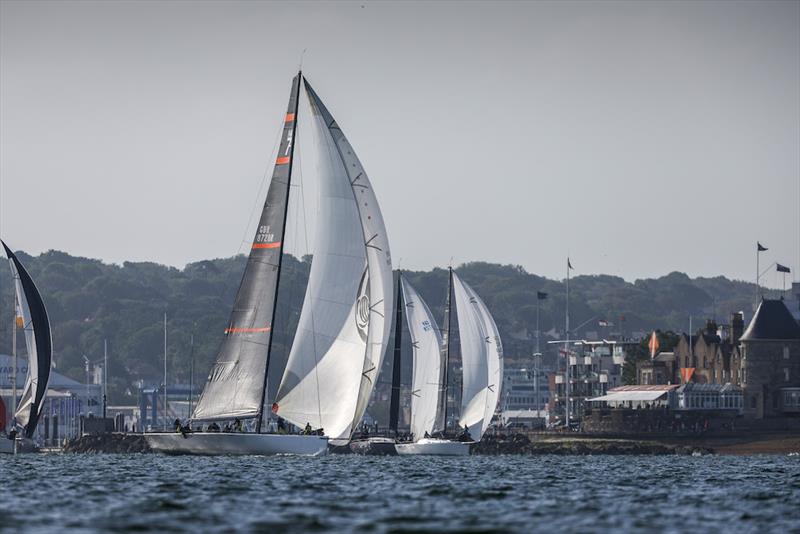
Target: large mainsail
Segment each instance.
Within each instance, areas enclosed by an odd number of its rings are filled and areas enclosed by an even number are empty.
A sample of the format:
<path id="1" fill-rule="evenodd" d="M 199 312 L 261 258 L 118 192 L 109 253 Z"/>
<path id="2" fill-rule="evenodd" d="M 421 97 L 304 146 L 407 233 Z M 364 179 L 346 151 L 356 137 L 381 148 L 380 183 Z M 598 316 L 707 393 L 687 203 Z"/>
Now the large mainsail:
<path id="1" fill-rule="evenodd" d="M 317 216 L 317 232 L 311 271 L 297 331 L 273 410 L 280 416 L 299 426 L 321 427 L 330 438 L 348 438 L 363 415 L 377 377 L 388 342 L 393 300 L 391 262 L 386 231 L 376 197 L 362 165 L 338 125 L 306 80 L 305 87 L 310 101 L 318 146 L 320 207 Z"/>
<path id="2" fill-rule="evenodd" d="M 20 317 L 25 336 L 28 358 L 28 372 L 22 394 L 14 416 L 18 425 L 24 427 L 26 437 L 31 438 L 35 430 L 42 408 L 49 381 L 52 355 L 52 345 L 50 323 L 42 298 L 32 279 L 20 261 L 3 242 L 3 246 L 10 263 L 12 274 L 15 282 L 16 302 L 16 321 Z"/>
<path id="3" fill-rule="evenodd" d="M 413 351 L 413 366 L 411 404 L 411 433 L 416 441 L 435 432 L 443 367 L 441 347 L 442 339 L 438 326 L 428 306 L 413 287 L 401 276 L 402 293 Z"/>
<path id="4" fill-rule="evenodd" d="M 268 192 L 243 276 L 217 358 L 193 413 L 193 420 L 207 420 L 260 417 L 264 399 L 268 358 L 279 279 L 294 150 L 301 74 L 297 74 L 293 80 L 280 146 Z"/>
<path id="5" fill-rule="evenodd" d="M 500 393 L 502 377 L 502 346 L 497 328 L 485 305 L 475 292 L 454 273 L 453 278 L 453 287 L 457 310 L 463 374 L 461 413 L 458 426 L 468 427 L 470 435 L 474 440 L 479 440 L 488 427 L 494 413 Z"/>

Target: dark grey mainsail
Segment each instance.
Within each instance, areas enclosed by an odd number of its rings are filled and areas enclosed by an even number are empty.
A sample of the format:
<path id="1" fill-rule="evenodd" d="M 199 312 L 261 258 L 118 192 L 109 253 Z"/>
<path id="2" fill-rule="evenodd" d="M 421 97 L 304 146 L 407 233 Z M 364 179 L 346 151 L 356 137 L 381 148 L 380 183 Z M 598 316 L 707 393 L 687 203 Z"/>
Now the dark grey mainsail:
<path id="1" fill-rule="evenodd" d="M 17 424 L 24 428 L 24 433 L 27 438 L 31 438 L 35 431 L 42 408 L 49 381 L 52 357 L 52 347 L 50 323 L 41 295 L 26 269 L 4 242 L 0 241 L 10 262 L 16 288 L 16 314 L 15 321 L 22 322 L 21 326 L 24 331 L 28 353 L 28 373 L 22 395 L 14 415 Z"/>
<path id="2" fill-rule="evenodd" d="M 244 418 L 261 418 L 265 392 L 275 308 L 279 281 L 294 150 L 301 75 L 299 72 L 293 80 L 280 146 L 267 196 L 245 270 L 217 358 L 192 416 L 196 420 L 206 420 Z"/>

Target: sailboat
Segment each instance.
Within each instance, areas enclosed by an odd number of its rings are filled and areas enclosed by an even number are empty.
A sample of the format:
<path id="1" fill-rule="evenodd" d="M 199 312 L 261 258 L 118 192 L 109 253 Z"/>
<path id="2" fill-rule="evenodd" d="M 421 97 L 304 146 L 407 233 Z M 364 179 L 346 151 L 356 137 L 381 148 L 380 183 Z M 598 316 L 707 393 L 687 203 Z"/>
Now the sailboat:
<path id="1" fill-rule="evenodd" d="M 148 444 L 157 451 L 176 454 L 284 454 L 317 455 L 327 452 L 328 441 L 346 443 L 365 412 L 387 344 L 390 324 L 386 319 L 392 309 L 391 260 L 383 217 L 369 179 L 353 149 L 336 122 L 308 81 L 299 72 L 293 82 L 277 160 L 248 261 L 219 353 L 191 417 L 193 423 L 255 419 L 255 432 L 193 432 L 145 434 Z M 316 243 L 305 298 L 294 340 L 277 392 L 267 392 L 269 375 L 282 370 L 271 368 L 272 344 L 296 140 L 301 81 L 309 100 L 318 149 L 320 207 L 316 219 Z M 269 398 L 279 426 L 278 433 L 263 432 L 264 406 Z M 281 433 L 285 421 L 305 430 L 303 434 Z"/>
<path id="2" fill-rule="evenodd" d="M 7 439 L 0 438 L 0 453 L 9 453 L 30 452 L 36 449 L 32 440 L 41 414 L 50 376 L 52 353 L 52 345 L 50 323 L 41 295 L 31 277 L 21 262 L 5 243 L 0 241 L 9 260 L 15 287 L 15 312 L 12 343 L 14 364 L 13 379 L 13 419 L 11 428 L 7 431 Z M 18 328 L 24 331 L 28 357 L 28 370 L 21 396 L 17 404 L 16 385 L 17 356 L 16 351 L 16 334 Z"/>
<path id="3" fill-rule="evenodd" d="M 403 282 L 403 295 L 408 313 L 408 323 L 414 345 L 414 371 L 412 395 L 412 413 L 411 430 L 413 442 L 395 444 L 399 455 L 468 455 L 471 441 L 479 441 L 490 424 L 499 398 L 502 381 L 502 345 L 497 327 L 486 306 L 474 290 L 459 278 L 450 267 L 446 311 L 447 318 L 444 340 L 440 339 L 438 328 L 428 308 L 410 284 Z M 447 439 L 448 375 L 452 318 L 453 294 L 457 311 L 463 374 L 461 415 L 457 425 L 465 431 L 458 440 Z M 437 424 L 439 412 L 442 419 Z"/>

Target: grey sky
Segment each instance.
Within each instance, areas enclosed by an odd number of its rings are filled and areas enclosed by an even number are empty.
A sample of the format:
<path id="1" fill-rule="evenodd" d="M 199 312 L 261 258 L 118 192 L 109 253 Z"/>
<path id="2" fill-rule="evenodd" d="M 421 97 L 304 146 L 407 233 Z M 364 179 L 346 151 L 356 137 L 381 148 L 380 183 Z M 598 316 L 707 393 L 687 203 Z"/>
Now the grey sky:
<path id="1" fill-rule="evenodd" d="M 474 260 L 521 264 L 530 271 L 561 279 L 568 251 L 578 274 L 609 273 L 631 279 L 677 271 L 754 279 L 754 248 L 757 238 L 771 249 L 762 256 L 762 267 L 776 260 L 800 272 L 800 3 L 794 2 L 385 3 L 39 2 L 2 2 L 0 9 L 0 232 L 13 246 L 35 253 L 52 248 L 109 261 L 150 260 L 174 265 L 238 252 L 260 184 L 269 168 L 292 77 L 305 47 L 304 71 L 345 131 L 370 175 L 386 219 L 395 261 L 410 269 Z M 780 279 L 770 272 L 765 282 L 780 286 Z"/>

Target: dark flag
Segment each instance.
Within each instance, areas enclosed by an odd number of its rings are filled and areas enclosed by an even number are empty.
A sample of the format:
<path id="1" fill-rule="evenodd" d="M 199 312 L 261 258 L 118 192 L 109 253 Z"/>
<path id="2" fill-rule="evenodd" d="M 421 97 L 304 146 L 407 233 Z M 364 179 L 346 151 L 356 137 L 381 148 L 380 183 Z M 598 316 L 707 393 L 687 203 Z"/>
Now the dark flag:
<path id="1" fill-rule="evenodd" d="M 548 293 L 538 291 L 537 294 L 537 299 L 540 300 L 544 300 L 548 298 Z"/>
<path id="2" fill-rule="evenodd" d="M 757 242 L 757 252 L 761 252 L 769 250 L 768 249 L 768 248 L 761 245 L 760 242 Z"/>
<path id="3" fill-rule="evenodd" d="M 570 262 L 569 257 L 568 260 L 568 269 L 573 269 L 574 271 L 574 269 Z"/>
<path id="4" fill-rule="evenodd" d="M 789 267 L 784 266 L 780 264 L 776 264 L 777 272 L 786 273 L 790 273 L 791 271 Z"/>

